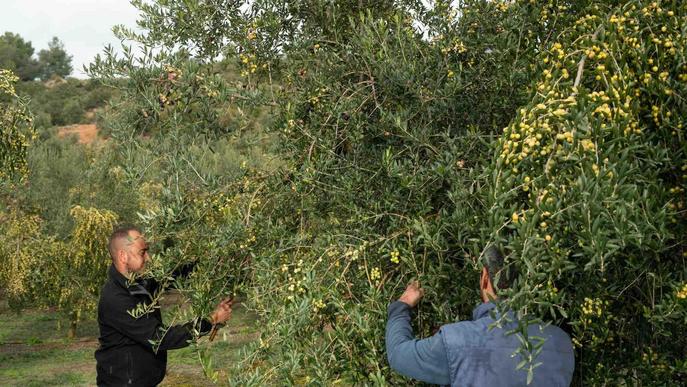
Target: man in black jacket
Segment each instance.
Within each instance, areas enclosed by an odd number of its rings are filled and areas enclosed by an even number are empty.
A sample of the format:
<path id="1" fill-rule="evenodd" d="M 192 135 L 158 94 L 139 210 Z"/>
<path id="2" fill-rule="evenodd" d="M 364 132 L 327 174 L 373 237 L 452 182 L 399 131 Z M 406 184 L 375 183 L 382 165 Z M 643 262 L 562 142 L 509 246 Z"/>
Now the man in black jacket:
<path id="1" fill-rule="evenodd" d="M 192 339 L 194 330 L 202 335 L 208 333 L 214 325 L 224 323 L 231 315 L 231 300 L 225 298 L 207 319 L 201 319 L 182 325 L 167 327 L 162 324 L 161 312 L 155 303 L 156 294 L 159 290 L 159 284 L 152 280 L 135 279 L 133 274 L 142 272 L 148 259 L 148 247 L 140 231 L 134 227 L 124 227 L 115 231 L 110 238 L 109 249 L 113 261 L 108 273 L 108 280 L 102 288 L 98 307 L 99 337 L 100 347 L 95 353 L 97 364 L 97 386 L 155 386 L 161 382 L 166 373 L 167 350 L 186 347 Z"/>

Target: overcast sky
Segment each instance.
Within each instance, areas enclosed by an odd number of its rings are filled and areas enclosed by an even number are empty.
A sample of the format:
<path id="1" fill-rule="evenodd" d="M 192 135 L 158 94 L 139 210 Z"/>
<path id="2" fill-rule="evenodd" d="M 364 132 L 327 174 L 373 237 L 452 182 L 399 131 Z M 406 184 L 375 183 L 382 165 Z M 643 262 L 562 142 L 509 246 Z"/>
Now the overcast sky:
<path id="1" fill-rule="evenodd" d="M 119 41 L 115 38 L 111 30 L 112 26 L 119 24 L 134 28 L 137 15 L 137 10 L 126 0 L 0 0 L 2 12 L 0 12 L 0 34 L 8 31 L 20 34 L 26 40 L 31 41 L 36 54 L 42 49 L 47 48 L 47 43 L 53 36 L 57 36 L 65 45 L 66 51 L 73 56 L 72 65 L 74 69 L 72 76 L 83 78 L 87 77 L 82 70 L 83 65 L 89 63 L 96 54 L 100 53 L 105 45 L 109 43 L 116 48 L 120 47 Z"/>

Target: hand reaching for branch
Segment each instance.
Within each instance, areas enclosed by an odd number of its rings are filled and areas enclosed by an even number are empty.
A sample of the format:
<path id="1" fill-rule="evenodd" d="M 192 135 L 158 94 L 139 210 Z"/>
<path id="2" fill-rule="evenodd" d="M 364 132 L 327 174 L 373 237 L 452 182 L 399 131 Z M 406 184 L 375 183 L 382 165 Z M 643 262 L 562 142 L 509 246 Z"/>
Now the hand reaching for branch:
<path id="1" fill-rule="evenodd" d="M 424 295 L 424 291 L 421 287 L 419 281 L 411 281 L 404 292 L 399 299 L 399 301 L 404 302 L 412 308 L 416 306 Z"/>
<path id="2" fill-rule="evenodd" d="M 210 315 L 210 319 L 213 325 L 216 324 L 223 324 L 231 317 L 232 311 L 233 297 L 228 297 L 221 301 L 215 309 Z"/>

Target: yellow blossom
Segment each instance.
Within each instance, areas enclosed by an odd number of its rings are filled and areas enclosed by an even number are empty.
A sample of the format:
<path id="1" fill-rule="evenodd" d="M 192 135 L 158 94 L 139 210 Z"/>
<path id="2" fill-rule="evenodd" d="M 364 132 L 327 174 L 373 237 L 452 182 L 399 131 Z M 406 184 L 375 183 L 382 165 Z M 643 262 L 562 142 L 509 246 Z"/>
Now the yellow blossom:
<path id="1" fill-rule="evenodd" d="M 374 281 L 379 280 L 381 277 L 381 271 L 380 269 L 375 267 L 375 268 L 372 269 L 370 275 L 370 279 Z"/>
<path id="2" fill-rule="evenodd" d="M 685 283 L 679 291 L 678 289 L 677 296 L 680 299 L 686 299 L 687 297 L 687 283 Z"/>
<path id="3" fill-rule="evenodd" d="M 399 261 L 400 254 L 398 250 L 395 250 L 390 253 L 390 261 L 395 264 L 397 264 L 401 261 Z"/>

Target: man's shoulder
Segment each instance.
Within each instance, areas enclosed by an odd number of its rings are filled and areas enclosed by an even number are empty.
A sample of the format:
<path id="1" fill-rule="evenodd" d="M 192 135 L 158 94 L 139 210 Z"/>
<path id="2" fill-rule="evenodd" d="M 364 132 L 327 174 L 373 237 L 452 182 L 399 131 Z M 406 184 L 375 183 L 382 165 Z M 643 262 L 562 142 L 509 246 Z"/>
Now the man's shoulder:
<path id="1" fill-rule="evenodd" d="M 484 339 L 484 337 L 488 330 L 488 327 L 481 320 L 473 321 L 468 320 L 443 325 L 440 329 L 445 345 L 450 346 L 468 346 L 479 345 Z"/>
<path id="2" fill-rule="evenodd" d="M 102 285 L 100 293 L 101 299 L 104 297 L 110 297 L 115 295 L 118 293 L 122 292 L 124 290 L 113 281 L 109 279 Z"/>
<path id="3" fill-rule="evenodd" d="M 111 306 L 121 304 L 128 304 L 135 301 L 128 291 L 109 279 L 102 287 L 100 292 L 99 303 L 99 307 L 107 306 Z"/>
<path id="4" fill-rule="evenodd" d="M 445 345 L 451 347 L 489 347 L 493 345 L 500 347 L 517 347 L 519 343 L 516 334 L 508 334 L 517 327 L 518 322 L 511 322 L 500 325 L 495 324 L 495 320 L 488 318 L 484 318 L 478 320 L 457 322 L 444 325 L 440 329 Z M 540 337 L 545 339 L 545 349 L 556 349 L 557 351 L 568 352 L 572 352 L 572 344 L 570 338 L 566 332 L 558 326 L 551 324 L 532 324 L 527 327 L 529 337 Z"/>

